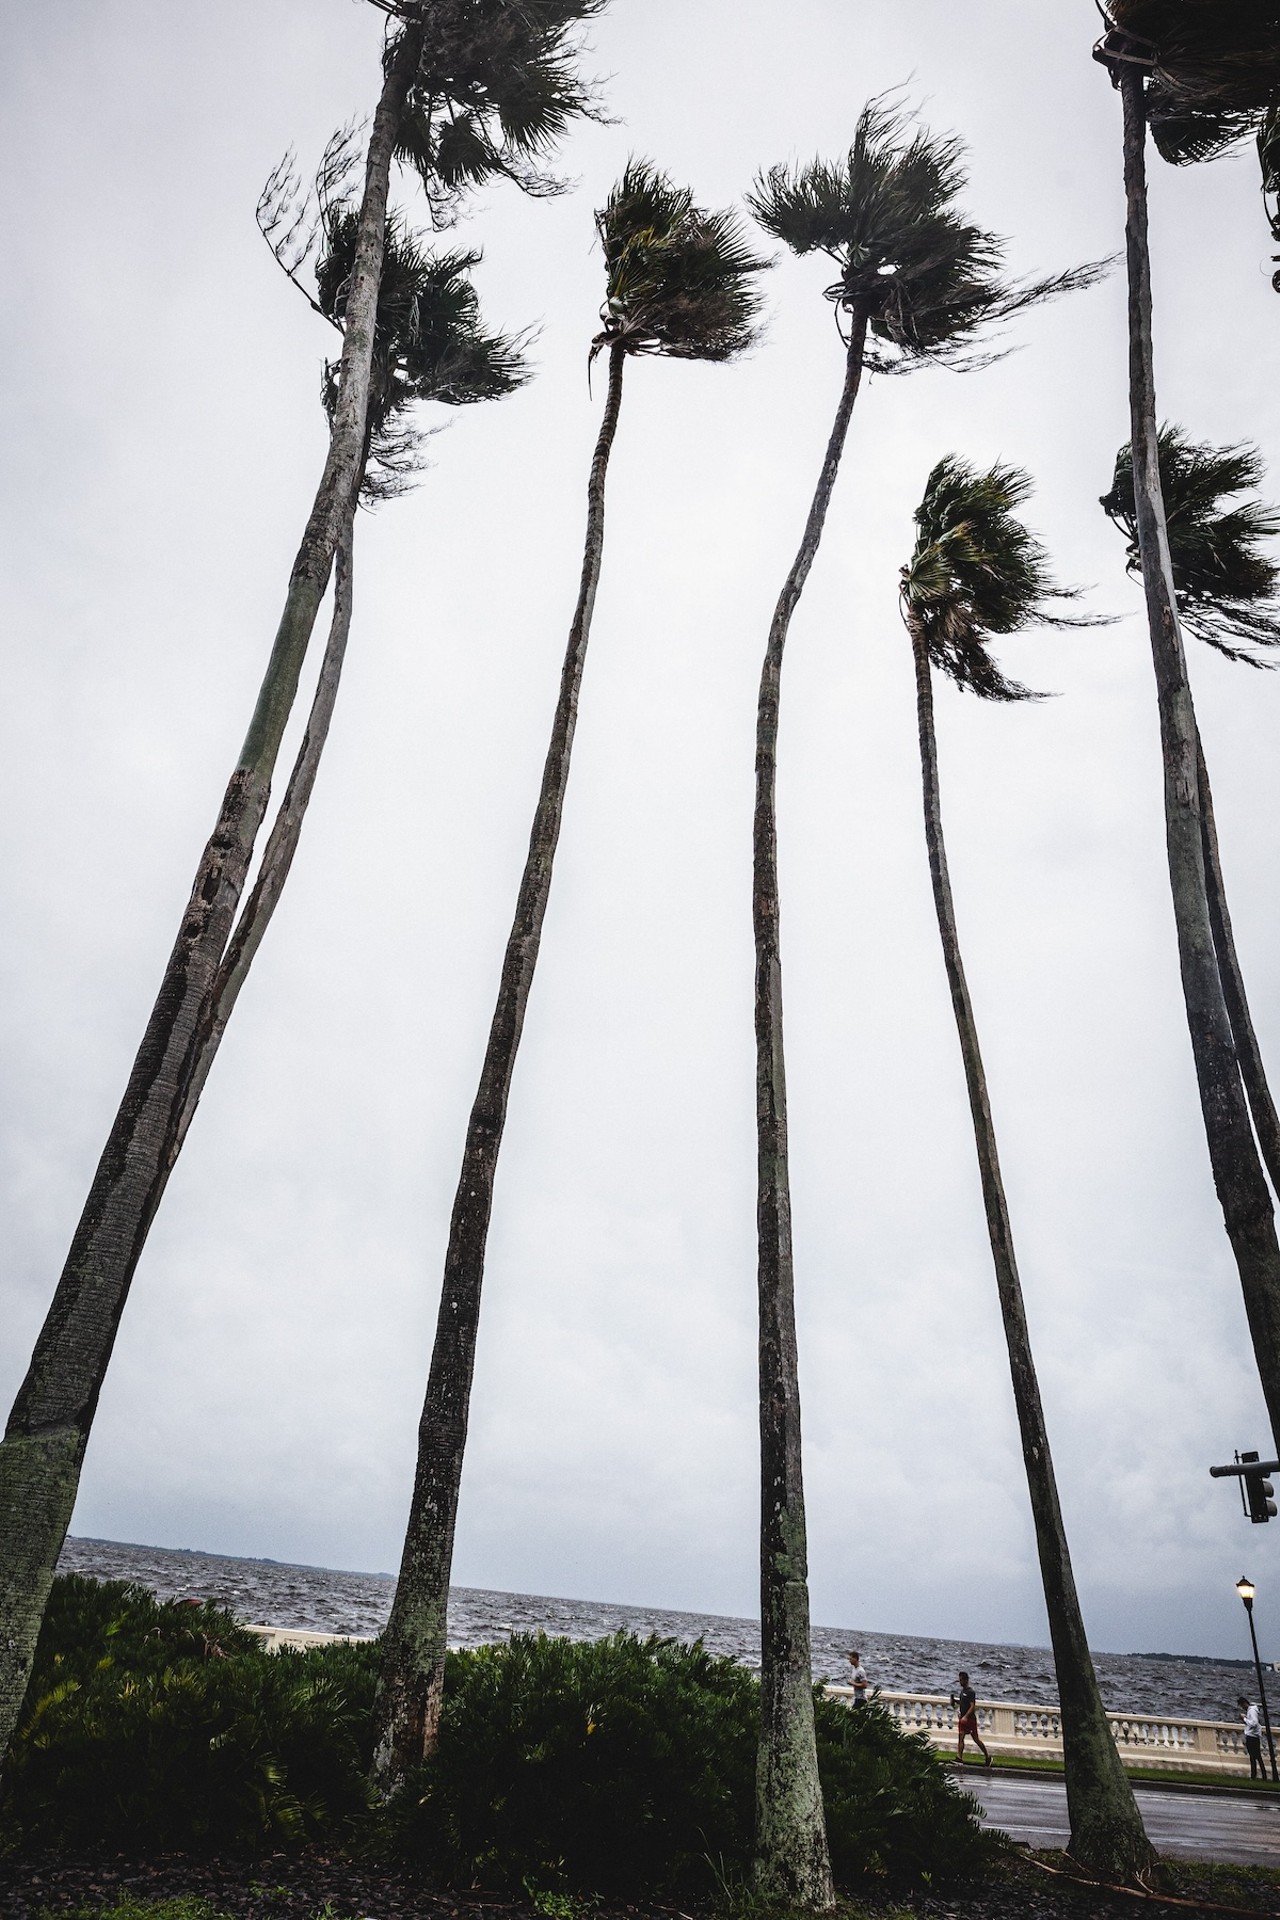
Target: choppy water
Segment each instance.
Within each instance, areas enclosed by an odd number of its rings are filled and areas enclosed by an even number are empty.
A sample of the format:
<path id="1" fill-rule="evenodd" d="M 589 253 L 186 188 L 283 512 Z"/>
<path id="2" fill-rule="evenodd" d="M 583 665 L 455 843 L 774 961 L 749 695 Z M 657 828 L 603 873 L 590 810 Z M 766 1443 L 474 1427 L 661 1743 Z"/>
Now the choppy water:
<path id="1" fill-rule="evenodd" d="M 391 1577 L 92 1540 L 68 1538 L 60 1570 L 141 1582 L 161 1598 L 192 1597 L 217 1601 L 248 1622 L 356 1635 L 376 1634 L 387 1620 L 394 1584 Z M 501 1641 L 514 1632 L 538 1631 L 589 1641 L 619 1630 L 703 1642 L 709 1650 L 759 1668 L 759 1625 L 754 1620 L 454 1587 L 449 1606 L 450 1643 L 461 1648 Z M 981 1697 L 1053 1704 L 1057 1695 L 1048 1649 L 938 1640 L 849 1629 L 813 1628 L 814 1677 L 840 1681 L 847 1676 L 846 1651 L 856 1644 L 873 1683 L 894 1690 L 948 1693 L 960 1666 L 967 1668 Z M 1238 1664 L 1096 1653 L 1095 1660 L 1106 1704 L 1119 1711 L 1220 1720 L 1236 1719 L 1234 1701 L 1252 1678 Z"/>

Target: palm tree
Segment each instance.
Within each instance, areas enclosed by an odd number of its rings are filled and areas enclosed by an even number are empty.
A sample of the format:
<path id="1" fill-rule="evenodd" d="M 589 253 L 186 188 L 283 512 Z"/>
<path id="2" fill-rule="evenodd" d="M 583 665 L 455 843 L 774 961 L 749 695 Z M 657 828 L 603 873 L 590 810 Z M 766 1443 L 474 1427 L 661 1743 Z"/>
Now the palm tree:
<path id="1" fill-rule="evenodd" d="M 1218 447 L 1194 443 L 1177 427 L 1161 427 L 1157 444 L 1175 598 L 1183 629 L 1231 660 L 1260 668 L 1277 664 L 1266 651 L 1280 646 L 1280 567 L 1262 551 L 1262 542 L 1280 533 L 1280 512 L 1253 500 L 1224 509 L 1221 504 L 1261 485 L 1264 465 L 1256 448 L 1248 444 Z M 1280 1125 L 1251 1016 L 1225 894 L 1208 771 L 1198 727 L 1195 734 L 1206 887 L 1213 941 L 1239 1067 L 1259 1147 L 1274 1190 L 1280 1193 Z M 1117 454 L 1112 487 L 1099 503 L 1127 538 L 1127 570 L 1141 573 L 1131 448 L 1126 444 Z"/>
<path id="2" fill-rule="evenodd" d="M 1061 292 L 1093 283 L 1104 269 L 1095 265 L 1033 282 L 1012 282 L 1003 272 L 1003 242 L 964 219 L 956 203 L 966 181 L 961 142 L 911 128 L 905 115 L 876 100 L 862 110 L 848 154 L 838 162 L 771 168 L 756 181 L 748 202 L 765 230 L 800 255 L 824 254 L 837 268 L 828 290 L 844 347 L 844 377 L 833 427 L 800 544 L 773 615 L 765 654 L 758 705 L 754 839 L 755 1022 L 757 1061 L 759 1308 L 760 1327 L 762 1708 L 757 1783 L 757 1883 L 765 1894 L 820 1909 L 833 1900 L 814 1732 L 786 1116 L 776 834 L 776 772 L 781 670 L 789 627 L 819 545 L 863 371 L 907 372 L 921 365 L 976 367 L 990 358 L 977 344 L 998 323 Z"/>
<path id="3" fill-rule="evenodd" d="M 374 1776 L 381 1790 L 391 1792 L 435 1742 L 443 1680 L 448 1593 L 494 1182 L 510 1088 L 549 895 L 566 790 L 581 681 L 603 555 L 606 474 L 621 407 L 624 370 L 629 357 L 643 355 L 721 362 L 735 358 L 752 343 L 759 298 L 752 281 L 765 263 L 751 254 L 731 214 L 706 212 L 649 164 L 633 160 L 596 219 L 606 267 L 607 296 L 590 356 L 608 355 L 607 396 L 589 477 L 584 561 L 543 777 L 477 1094 L 467 1128 L 461 1173 L 451 1217 L 439 1314 L 422 1416 L 413 1494 L 396 1594 L 386 1631 L 375 1715 Z"/>
<path id="4" fill-rule="evenodd" d="M 421 432 L 407 417 L 423 401 L 458 407 L 508 395 L 528 378 L 517 341 L 485 331 L 470 274 L 481 258 L 476 252 L 432 253 L 391 214 L 379 294 L 365 460 L 358 497 L 371 505 L 406 493 L 420 465 Z M 172 1150 L 171 1163 L 180 1151 L 232 1011 L 277 904 L 296 851 L 336 701 L 351 621 L 354 507 L 343 524 L 336 557 L 333 619 L 304 735 L 252 889 L 236 923 L 203 1014 L 193 1067 Z M 355 210 L 340 203 L 326 209 L 325 246 L 317 268 L 317 306 L 340 329 L 350 281 L 357 226 Z M 322 397 L 330 414 L 336 404 L 337 366 L 327 367 Z"/>
<path id="5" fill-rule="evenodd" d="M 1072 1857 L 1094 1876 L 1131 1881 L 1149 1869 L 1155 1858 L 1117 1751 L 1096 1679 L 1074 1581 L 1033 1358 L 977 1028 L 963 965 L 943 837 L 932 680 L 935 667 L 960 688 L 992 701 L 1017 701 L 1038 697 L 1000 671 L 989 653 L 990 640 L 1035 626 L 1091 624 L 1053 610 L 1067 595 L 1053 586 L 1046 552 L 1016 516 L 1031 490 L 1029 475 L 999 464 L 982 474 L 952 455 L 934 467 L 915 517 L 918 533 L 910 564 L 902 569 L 901 603 L 914 657 L 926 840 L 936 913 L 962 1056 L 1059 1688 Z"/>
<path id="6" fill-rule="evenodd" d="M 392 17 L 341 305 L 343 350 L 328 382 L 330 437 L 323 472 L 288 584 L 285 606 L 248 731 L 201 861 L 155 1003 L 30 1364 L 0 1445 L 0 1759 L 7 1748 L 22 1700 L 44 1605 L 72 1512 L 88 1436 L 136 1266 L 189 1122 L 218 979 L 269 797 L 276 759 L 327 583 L 366 475 L 378 297 L 383 272 L 391 162 L 400 150 L 425 167 L 429 154 L 416 129 L 465 115 L 479 136 L 468 178 L 506 172 L 534 191 L 554 187 L 536 164 L 571 117 L 594 110 L 590 94 L 574 78 L 568 49 L 571 27 L 599 11 L 605 0 L 431 0 L 376 0 Z M 345 629 L 339 596 L 331 641 Z"/>
<path id="7" fill-rule="evenodd" d="M 1280 2 L 1272 0 L 1111 0 L 1109 30 L 1094 51 L 1122 93 L 1129 317 L 1130 410 L 1135 531 L 1144 583 L 1161 729 L 1167 850 L 1185 1006 L 1212 1172 L 1234 1257 L 1273 1433 L 1280 1444 L 1280 1253 L 1270 1192 L 1255 1141 L 1215 940 L 1206 864 L 1206 823 L 1198 776 L 1198 738 L 1186 668 L 1160 472 L 1155 389 L 1145 150 L 1149 121 L 1167 158 L 1193 160 L 1218 151 L 1245 132 L 1280 89 Z"/>

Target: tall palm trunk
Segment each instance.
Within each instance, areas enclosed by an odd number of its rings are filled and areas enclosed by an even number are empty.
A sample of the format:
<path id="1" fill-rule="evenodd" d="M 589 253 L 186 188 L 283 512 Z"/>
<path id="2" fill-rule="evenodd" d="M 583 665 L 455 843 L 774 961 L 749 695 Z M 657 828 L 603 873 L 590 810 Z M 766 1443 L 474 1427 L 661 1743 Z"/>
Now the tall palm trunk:
<path id="1" fill-rule="evenodd" d="M 1280 1256 L 1270 1195 L 1255 1144 L 1213 934 L 1205 865 L 1205 829 L 1197 772 L 1197 736 L 1174 592 L 1158 460 L 1145 164 L 1146 123 L 1142 72 L 1125 64 L 1119 77 L 1124 111 L 1124 160 L 1129 307 L 1131 434 L 1137 530 L 1147 605 L 1162 737 L 1167 849 L 1185 1004 L 1214 1181 L 1239 1273 L 1254 1350 L 1274 1436 L 1280 1444 Z"/>
<path id="2" fill-rule="evenodd" d="M 979 1041 L 960 951 L 943 834 L 928 641 L 917 614 L 906 614 L 913 647 L 926 840 L 935 908 L 966 1078 L 986 1214 L 1059 1689 L 1072 1856 L 1092 1875 L 1129 1881 L 1149 1869 L 1155 1859 L 1111 1732 L 1092 1662 L 1074 1580 L 1031 1347 Z"/>
<path id="3" fill-rule="evenodd" d="M 1280 1119 L 1270 1092 L 1265 1066 L 1252 1019 L 1236 947 L 1222 873 L 1211 790 L 1198 727 L 1196 733 L 1197 777 L 1202 819 L 1204 859 L 1209 912 L 1223 990 L 1242 1077 L 1257 1140 L 1274 1192 L 1280 1195 Z"/>
<path id="4" fill-rule="evenodd" d="M 296 853 L 334 711 L 350 631 L 353 603 L 354 506 L 340 530 L 334 565 L 335 586 L 330 630 L 305 730 L 286 789 L 266 843 L 258 873 L 229 940 L 202 1015 L 190 1077 L 170 1148 L 169 1164 L 176 1162 L 234 1007 L 277 906 Z"/>
<path id="5" fill-rule="evenodd" d="M 755 1030 L 757 1059 L 759 1388 L 761 1455 L 761 1716 L 757 1770 L 756 1876 L 760 1890 L 769 1896 L 824 1910 L 834 1904 L 814 1725 L 806 1538 L 788 1162 L 776 827 L 776 778 L 781 670 L 789 625 L 816 555 L 861 381 L 867 321 L 864 314 L 854 314 L 842 393 L 802 540 L 773 615 L 764 661 L 758 704 L 754 833 Z"/>
<path id="6" fill-rule="evenodd" d="M 564 806 L 583 670 L 603 556 L 606 476 L 620 411 L 626 348 L 617 341 L 610 347 L 608 393 L 590 472 L 585 550 L 580 589 L 562 670 L 558 704 L 476 1099 L 469 1118 L 462 1167 L 451 1218 L 439 1314 L 421 1420 L 414 1486 L 396 1593 L 382 1645 L 382 1664 L 375 1707 L 374 1777 L 382 1792 L 391 1792 L 435 1744 L 442 1695 L 450 1576 L 494 1184 L 513 1072 L 538 955 Z"/>
<path id="7" fill-rule="evenodd" d="M 406 29 L 386 73 L 371 133 L 354 271 L 345 320 L 339 392 L 324 470 L 289 583 L 285 607 L 245 741 L 204 854 L 119 1111 L 109 1134 L 50 1309 L 0 1445 L 0 1757 L 8 1747 L 23 1697 L 49 1588 L 73 1510 L 87 1440 L 131 1281 L 171 1169 L 198 1050 L 201 1024 L 231 929 L 269 797 L 274 766 L 344 521 L 353 506 L 363 459 L 377 296 L 382 270 L 390 167 L 405 100 L 420 53 L 422 28 Z"/>

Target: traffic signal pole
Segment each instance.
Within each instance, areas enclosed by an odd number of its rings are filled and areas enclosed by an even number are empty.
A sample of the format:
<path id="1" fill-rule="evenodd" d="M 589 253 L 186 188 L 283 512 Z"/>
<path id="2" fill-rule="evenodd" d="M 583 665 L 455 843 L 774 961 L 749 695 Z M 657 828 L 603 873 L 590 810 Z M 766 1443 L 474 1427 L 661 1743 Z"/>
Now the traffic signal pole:
<path id="1" fill-rule="evenodd" d="M 1280 1471 L 1280 1460 L 1260 1461 L 1257 1451 L 1237 1453 L 1235 1463 L 1209 1467 L 1210 1476 L 1216 1478 L 1236 1477 L 1241 1481 L 1242 1499 L 1248 1517 L 1253 1524 L 1264 1524 L 1277 1516 L 1273 1483 L 1265 1476 Z"/>

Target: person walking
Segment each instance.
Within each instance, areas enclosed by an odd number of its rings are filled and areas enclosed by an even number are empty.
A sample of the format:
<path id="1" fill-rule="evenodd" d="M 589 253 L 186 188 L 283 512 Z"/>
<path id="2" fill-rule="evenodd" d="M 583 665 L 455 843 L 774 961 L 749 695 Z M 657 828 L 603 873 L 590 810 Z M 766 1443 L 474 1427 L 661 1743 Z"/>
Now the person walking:
<path id="1" fill-rule="evenodd" d="M 850 1666 L 849 1684 L 854 1688 L 854 1707 L 864 1707 L 868 1698 L 869 1678 L 866 1669 L 861 1665 L 859 1650 L 850 1650 L 847 1656 Z"/>
<path id="2" fill-rule="evenodd" d="M 1250 1761 L 1250 1778 L 1267 1778 L 1261 1754 L 1262 1743 L 1258 1707 L 1245 1696 L 1239 1696 L 1237 1706 L 1241 1710 L 1243 1719 L 1243 1742 Z"/>
<path id="3" fill-rule="evenodd" d="M 976 1694 L 971 1687 L 968 1673 L 962 1669 L 958 1674 L 959 1693 L 951 1695 L 951 1704 L 957 1711 L 957 1729 L 958 1739 L 957 1758 L 960 1765 L 965 1765 L 965 1738 L 971 1738 L 984 1757 L 985 1766 L 992 1767 L 992 1757 L 982 1741 L 979 1731 Z"/>

